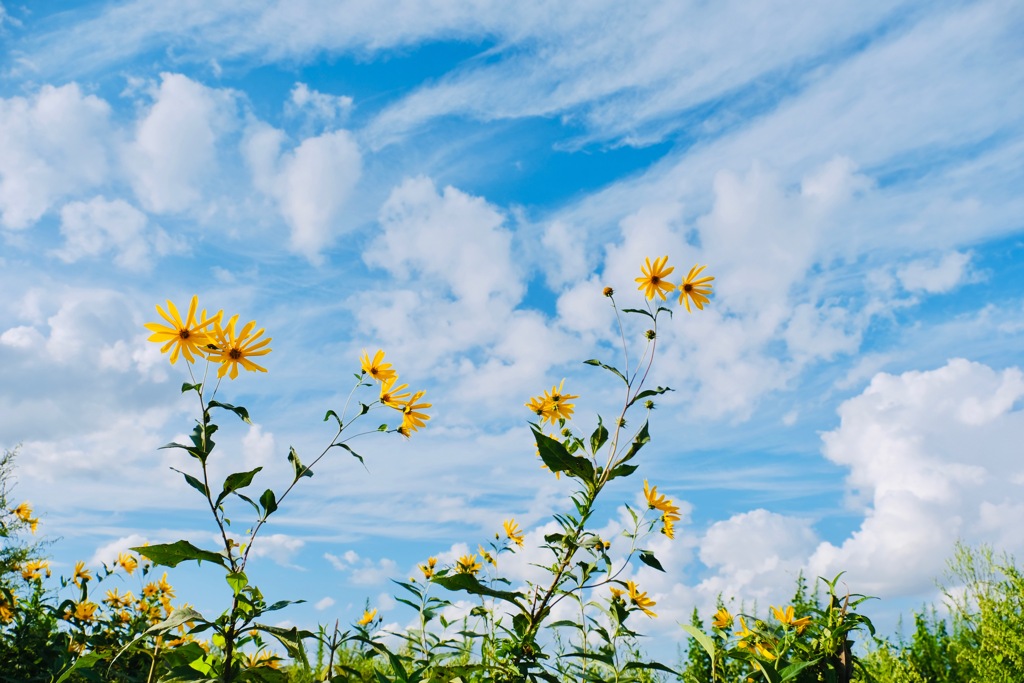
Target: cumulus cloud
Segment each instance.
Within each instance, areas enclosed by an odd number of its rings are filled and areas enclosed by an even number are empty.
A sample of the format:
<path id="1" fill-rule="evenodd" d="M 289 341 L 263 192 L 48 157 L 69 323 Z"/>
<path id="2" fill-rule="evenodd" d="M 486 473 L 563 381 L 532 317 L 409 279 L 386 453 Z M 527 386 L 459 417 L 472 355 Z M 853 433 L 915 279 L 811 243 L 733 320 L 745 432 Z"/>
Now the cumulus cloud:
<path id="1" fill-rule="evenodd" d="M 296 148 L 282 153 L 286 138 L 283 132 L 261 122 L 250 127 L 243 142 L 243 152 L 257 188 L 275 202 L 290 231 L 290 247 L 313 263 L 322 263 L 322 253 L 346 228 L 341 211 L 361 176 L 362 160 L 358 145 L 349 131 L 336 130 L 303 139 Z"/>
<path id="2" fill-rule="evenodd" d="M 94 188 L 107 181 L 111 167 L 111 144 L 113 131 L 110 121 L 111 107 L 102 99 L 82 92 L 76 83 L 59 86 L 45 85 L 33 94 L 25 97 L 0 98 L 0 188 L 0 225 L 13 230 L 24 229 L 33 224 L 61 198 Z"/>
<path id="3" fill-rule="evenodd" d="M 353 105 L 353 98 L 346 96 L 337 96 L 323 93 L 311 88 L 305 83 L 297 82 L 291 91 L 289 99 L 285 105 L 285 114 L 295 117 L 303 116 L 312 124 L 332 128 L 347 117 Z"/>
<path id="4" fill-rule="evenodd" d="M 376 561 L 369 558 L 360 557 L 357 552 L 349 550 L 340 557 L 326 552 L 324 556 L 336 570 L 348 573 L 348 581 L 355 585 L 362 586 L 369 586 L 382 584 L 393 578 L 397 569 L 397 564 L 389 558 L 381 558 Z"/>
<path id="5" fill-rule="evenodd" d="M 969 266 L 971 259 L 971 253 L 955 252 L 944 254 L 940 259 L 918 259 L 898 268 L 896 272 L 896 276 L 903 287 L 908 291 L 935 294 L 948 292 L 969 277 Z"/>
<path id="6" fill-rule="evenodd" d="M 125 163 L 130 172 L 130 180 L 136 195 L 144 208 L 157 213 L 181 212 L 194 208 L 205 197 L 204 186 L 217 177 L 220 164 L 219 143 L 236 123 L 236 95 L 230 91 L 208 87 L 181 74 L 162 73 L 160 85 L 151 90 L 153 103 L 137 123 L 133 139 L 125 151 Z"/>
<path id="7" fill-rule="evenodd" d="M 849 468 L 847 483 L 852 505 L 866 515 L 861 527 L 840 544 L 821 543 L 809 561 L 813 571 L 826 576 L 849 569 L 851 579 L 871 594 L 882 596 L 926 590 L 932 578 L 939 575 L 959 536 L 999 544 L 1011 554 L 1022 551 L 1020 534 L 1011 532 L 1010 516 L 1024 493 L 1020 479 L 1024 473 L 1016 444 L 1024 442 L 1024 412 L 1019 407 L 1024 394 L 1024 375 L 1019 368 L 998 369 L 956 358 L 937 370 L 876 375 L 864 393 L 841 404 L 841 425 L 824 435 L 824 455 L 832 462 Z"/>
<path id="8" fill-rule="evenodd" d="M 146 215 L 123 200 L 117 199 L 110 201 L 100 196 L 86 202 L 71 202 L 61 208 L 61 221 L 60 230 L 65 239 L 65 244 L 54 253 L 65 262 L 72 263 L 86 257 L 98 257 L 109 251 L 114 251 L 114 264 L 128 270 L 139 271 L 148 269 L 152 262 L 152 257 L 185 251 L 186 246 L 183 240 L 171 236 L 158 227 L 151 227 Z"/>

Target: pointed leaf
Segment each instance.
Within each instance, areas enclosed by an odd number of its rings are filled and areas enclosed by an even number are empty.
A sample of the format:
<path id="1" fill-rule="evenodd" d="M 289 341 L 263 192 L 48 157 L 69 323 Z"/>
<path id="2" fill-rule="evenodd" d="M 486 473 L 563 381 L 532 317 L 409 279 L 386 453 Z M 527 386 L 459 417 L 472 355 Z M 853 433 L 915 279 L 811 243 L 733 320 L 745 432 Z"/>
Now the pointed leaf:
<path id="1" fill-rule="evenodd" d="M 235 596 L 238 596 L 248 583 L 247 576 L 242 572 L 230 572 L 225 577 L 228 584 L 232 589 Z"/>
<path id="2" fill-rule="evenodd" d="M 626 407 L 628 407 L 640 400 L 651 396 L 660 395 L 670 391 L 674 391 L 672 388 L 659 386 L 655 389 L 648 389 L 640 392 L 630 400 Z"/>
<path id="3" fill-rule="evenodd" d="M 333 417 L 337 422 L 339 429 L 343 428 L 343 424 L 341 419 L 334 410 L 328 410 L 326 413 L 323 421 L 327 422 L 329 418 Z"/>
<path id="4" fill-rule="evenodd" d="M 620 464 L 609 472 L 607 480 L 610 481 L 615 478 L 627 476 L 631 475 L 638 467 L 637 465 L 624 464 Z"/>
<path id="5" fill-rule="evenodd" d="M 604 426 L 600 416 L 598 416 L 598 425 L 590 438 L 591 453 L 596 456 L 601 447 L 606 443 L 609 437 L 609 432 Z"/>
<path id="6" fill-rule="evenodd" d="M 650 318 L 653 320 L 655 316 L 648 311 L 641 309 L 621 309 L 625 313 L 630 313 L 641 314 Z"/>
<path id="7" fill-rule="evenodd" d="M 262 467 L 258 467 L 250 471 L 234 473 L 229 475 L 225 480 L 223 486 L 223 490 L 214 504 L 218 505 L 231 493 L 246 487 L 250 485 L 255 475 L 262 470 Z"/>
<path id="8" fill-rule="evenodd" d="M 683 629 L 693 637 L 696 642 L 701 646 L 710 657 L 712 668 L 714 668 L 715 656 L 715 646 L 713 640 L 705 633 L 700 629 L 695 626 L 688 624 L 679 624 Z"/>
<path id="9" fill-rule="evenodd" d="M 244 422 L 248 424 L 252 424 L 247 409 L 241 406 L 237 406 L 213 400 L 209 402 L 208 406 L 211 408 L 218 407 L 233 412 Z"/>
<path id="10" fill-rule="evenodd" d="M 593 466 L 588 459 L 569 454 L 563 444 L 557 440 L 547 436 L 534 427 L 533 431 L 540 455 L 545 464 L 553 472 L 565 472 L 580 479 L 588 484 L 593 484 L 594 472 Z"/>
<path id="11" fill-rule="evenodd" d="M 263 517 L 265 519 L 276 510 L 278 506 L 276 500 L 275 493 L 269 488 L 264 491 L 259 500 L 264 512 Z"/>
<path id="12" fill-rule="evenodd" d="M 445 588 L 452 591 L 463 591 L 473 594 L 497 598 L 514 604 L 521 609 L 523 608 L 518 601 L 524 596 L 517 592 L 494 590 L 480 583 L 473 574 L 463 573 L 458 573 L 444 576 L 435 575 L 433 582 L 441 585 Z"/>
<path id="13" fill-rule="evenodd" d="M 292 464 L 295 475 L 294 481 L 298 481 L 301 477 L 312 477 L 313 473 L 310 468 L 303 466 L 295 449 L 293 447 L 289 449 L 288 461 Z"/>
<path id="14" fill-rule="evenodd" d="M 197 548 L 187 541 L 181 540 L 174 543 L 134 547 L 130 549 L 150 559 L 154 564 L 173 568 L 183 561 L 196 561 L 200 563 L 206 561 L 218 564 L 227 568 L 225 558 L 217 553 Z"/>
<path id="15" fill-rule="evenodd" d="M 661 564 L 651 551 L 641 550 L 638 558 L 645 564 L 653 568 L 663 572 L 665 571 Z"/>
<path id="16" fill-rule="evenodd" d="M 209 491 L 205 484 L 204 484 L 195 477 L 178 469 L 172 467 L 171 469 L 183 475 L 187 483 L 206 497 L 209 497 Z"/>
<path id="17" fill-rule="evenodd" d="M 628 382 L 624 375 L 616 368 L 606 364 L 596 359 L 588 359 L 583 363 L 590 365 L 603 368 L 611 372 L 628 384 Z"/>
<path id="18" fill-rule="evenodd" d="M 638 432 L 626 453 L 616 464 L 620 465 L 629 461 L 638 453 L 640 449 L 650 441 L 650 437 L 648 429 L 648 423 L 646 420 Z"/>

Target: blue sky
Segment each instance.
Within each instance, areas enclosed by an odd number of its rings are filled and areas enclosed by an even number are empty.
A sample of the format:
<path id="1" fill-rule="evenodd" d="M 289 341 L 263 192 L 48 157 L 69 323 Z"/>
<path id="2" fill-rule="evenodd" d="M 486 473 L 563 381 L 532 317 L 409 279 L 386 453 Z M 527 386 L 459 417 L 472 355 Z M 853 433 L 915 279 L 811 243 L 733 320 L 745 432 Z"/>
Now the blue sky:
<path id="1" fill-rule="evenodd" d="M 611 535 L 646 477 L 688 509 L 676 541 L 651 540 L 669 571 L 633 574 L 661 608 L 647 631 L 669 644 L 695 605 L 706 611 L 719 592 L 764 604 L 790 596 L 796 572 L 832 576 L 845 569 L 851 590 L 885 598 L 872 609 L 891 628 L 897 611 L 931 601 L 957 538 L 1022 554 L 1024 301 L 1024 12 L 1017 2 L 849 2 L 810 12 L 804 3 L 584 3 L 521 2 L 500 12 L 484 3 L 444 1 L 405 4 L 389 13 L 368 2 L 3 3 L 0 21 L 0 446 L 21 445 L 16 496 L 33 502 L 58 568 L 84 558 L 96 563 L 142 541 L 214 543 L 195 494 L 168 467 L 186 464 L 158 447 L 190 430 L 191 407 L 177 396 L 185 371 L 161 358 L 142 327 L 168 297 L 181 306 L 197 293 L 202 305 L 257 320 L 275 340 L 266 375 L 246 375 L 222 388 L 223 399 L 250 407 L 255 425 L 224 424 L 218 472 L 264 465 L 265 486 L 285 477 L 288 446 L 307 456 L 325 445 L 324 410 L 342 406 L 361 350 L 383 348 L 407 381 L 428 391 L 434 418 L 414 439 L 366 439 L 359 447 L 368 467 L 335 453 L 271 521 L 254 569 L 271 597 L 307 599 L 283 618 L 302 625 L 358 618 L 366 599 L 393 625 L 409 619 L 387 596 L 429 554 L 450 558 L 489 539 L 511 515 L 537 539 L 570 490 L 537 467 L 523 403 L 562 378 L 579 399 L 579 430 L 616 410 L 610 384 L 580 361 L 593 356 L 614 360 L 616 332 L 601 287 L 613 285 L 623 306 L 640 303 L 632 284 L 645 257 L 668 254 L 678 272 L 703 262 L 716 277 L 713 304 L 700 315 L 679 315 L 663 328 L 655 381 L 675 388 L 659 402 L 639 477 L 609 491 L 604 527 Z M 219 612 L 221 595 L 185 569 L 173 577 L 200 610 Z M 526 552 L 504 566 L 516 581 L 532 577 Z"/>

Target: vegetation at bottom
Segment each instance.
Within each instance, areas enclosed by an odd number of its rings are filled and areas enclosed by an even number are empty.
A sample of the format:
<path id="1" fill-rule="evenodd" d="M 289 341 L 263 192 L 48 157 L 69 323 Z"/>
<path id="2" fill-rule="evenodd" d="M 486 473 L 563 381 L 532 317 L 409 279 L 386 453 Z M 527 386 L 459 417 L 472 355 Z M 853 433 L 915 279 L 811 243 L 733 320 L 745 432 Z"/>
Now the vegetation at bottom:
<path id="1" fill-rule="evenodd" d="M 187 377 L 180 390 L 197 408 L 188 442 L 165 445 L 181 459 L 168 476 L 182 476 L 208 517 L 216 547 L 198 547 L 188 539 L 127 549 L 100 567 L 78 562 L 69 576 L 54 577 L 30 502 L 13 499 L 14 452 L 5 451 L 0 467 L 0 683 L 310 682 L 479 682 L 576 681 L 736 683 L 1019 681 L 1024 670 L 1024 579 L 1012 558 L 995 555 L 991 549 L 959 546 L 951 562 L 943 611 L 931 606 L 914 615 L 911 636 L 880 639 L 865 611 L 872 598 L 851 592 L 841 576 L 798 579 L 794 596 L 760 613 L 721 595 L 714 614 L 693 613 L 690 623 L 678 625 L 688 642 L 674 662 L 659 661 L 646 653 L 643 640 L 660 607 L 640 584 L 651 572 L 666 572 L 649 541 L 659 535 L 672 542 L 681 509 L 646 479 L 632 484 L 651 439 L 655 403 L 673 389 L 652 381 L 660 330 L 683 309 L 690 315 L 710 305 L 714 279 L 696 264 L 675 284 L 667 256 L 645 260 L 636 279 L 640 305 L 620 309 L 612 286 L 594 294 L 610 303 L 609 320 L 617 328 L 616 343 L 600 347 L 604 357 L 582 361 L 617 387 L 617 403 L 586 425 L 574 415 L 577 397 L 562 381 L 525 402 L 535 456 L 567 494 L 552 516 L 556 530 L 534 541 L 542 556 L 529 580 L 511 580 L 501 573 L 507 558 L 526 549 L 528 536 L 511 515 L 479 549 L 446 563 L 429 556 L 415 577 L 395 582 L 396 600 L 409 608 L 410 627 L 386 632 L 375 608 L 341 628 L 340 620 L 311 630 L 270 625 L 296 600 L 269 596 L 246 575 L 252 550 L 295 488 L 333 462 L 328 455 L 341 454 L 365 462 L 352 445 L 361 438 L 411 438 L 431 421 L 424 390 L 410 390 L 381 350 L 363 353 L 345 405 L 325 411 L 326 445 L 305 464 L 295 448 L 287 449 L 288 477 L 264 483 L 260 467 L 213 481 L 209 462 L 222 456 L 215 443 L 220 415 L 250 423 L 249 409 L 221 400 L 240 369 L 261 374 L 271 339 L 254 323 L 200 309 L 194 296 L 183 317 L 172 301 L 156 309 L 162 321 L 145 325 L 173 365 L 183 359 Z M 204 615 L 178 597 L 168 574 L 182 562 L 197 562 L 221 588 L 223 611 Z M 616 538 L 599 536 L 610 520 L 599 518 L 597 502 L 630 486 L 641 505 L 622 503 L 629 516 Z"/>

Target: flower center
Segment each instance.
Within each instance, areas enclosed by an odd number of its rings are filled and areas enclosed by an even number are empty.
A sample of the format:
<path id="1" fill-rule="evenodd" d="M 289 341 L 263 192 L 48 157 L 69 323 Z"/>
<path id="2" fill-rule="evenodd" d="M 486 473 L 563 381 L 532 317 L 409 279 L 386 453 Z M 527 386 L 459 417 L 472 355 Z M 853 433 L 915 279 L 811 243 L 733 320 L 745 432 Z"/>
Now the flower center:
<path id="1" fill-rule="evenodd" d="M 240 349 L 234 348 L 230 350 L 228 355 L 232 360 L 236 361 L 242 358 L 243 354 Z"/>
<path id="2" fill-rule="evenodd" d="M 189 339 L 190 335 L 190 331 L 187 329 L 181 329 L 179 332 L 179 336 L 182 340 L 186 340 Z"/>
<path id="3" fill-rule="evenodd" d="M 651 284 L 656 285 L 660 283 L 660 277 L 656 275 L 652 275 L 650 279 L 651 283 Z"/>
<path id="4" fill-rule="evenodd" d="M 693 285 L 688 283 L 687 283 L 683 285 L 683 288 L 684 292 L 691 292 L 693 289 Z"/>

